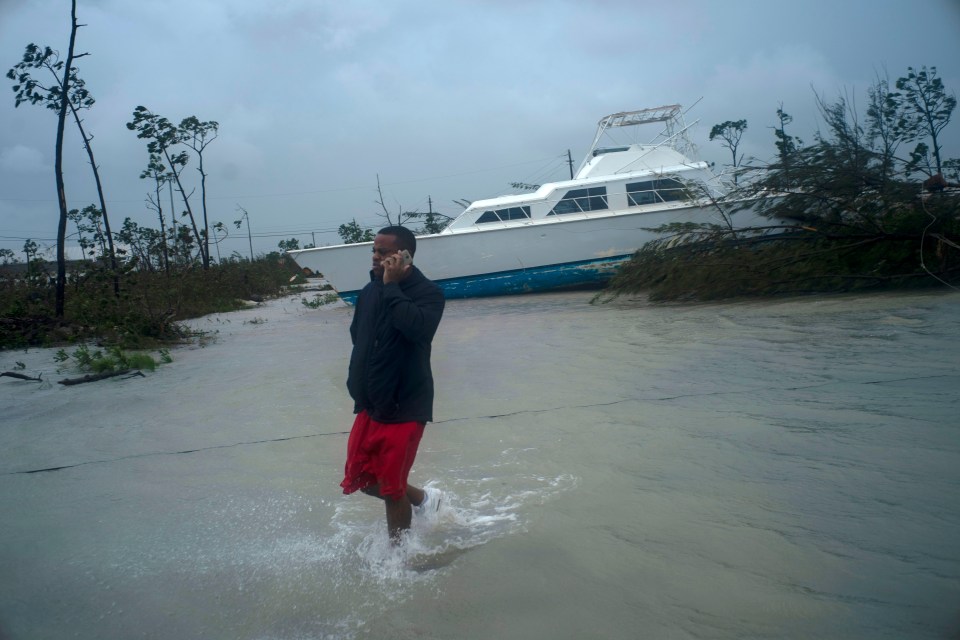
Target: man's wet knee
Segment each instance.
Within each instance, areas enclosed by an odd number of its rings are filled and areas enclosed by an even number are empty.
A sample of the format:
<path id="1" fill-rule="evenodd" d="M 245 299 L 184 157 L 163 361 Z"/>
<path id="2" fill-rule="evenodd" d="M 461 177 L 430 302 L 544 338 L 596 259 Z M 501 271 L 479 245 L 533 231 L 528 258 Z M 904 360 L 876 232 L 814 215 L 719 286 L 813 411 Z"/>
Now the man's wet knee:
<path id="1" fill-rule="evenodd" d="M 366 494 L 366 495 L 382 499 L 382 496 L 380 494 L 378 485 L 372 485 L 360 489 L 362 493 Z"/>

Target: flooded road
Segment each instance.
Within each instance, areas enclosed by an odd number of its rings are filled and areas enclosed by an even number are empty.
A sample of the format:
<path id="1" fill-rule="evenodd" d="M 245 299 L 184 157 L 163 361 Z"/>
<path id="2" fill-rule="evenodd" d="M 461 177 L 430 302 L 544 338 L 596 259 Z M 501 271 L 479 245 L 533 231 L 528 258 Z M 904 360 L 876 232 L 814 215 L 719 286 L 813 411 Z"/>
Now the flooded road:
<path id="1" fill-rule="evenodd" d="M 297 296 L 191 323 L 209 334 L 204 346 L 173 349 L 173 362 L 144 377 L 63 387 L 50 349 L 0 353 L 0 370 L 42 375 L 47 384 L 0 379 L 0 638 L 492 638 L 946 638 L 960 633 L 960 294 L 928 292 L 659 307 L 632 300 L 591 306 L 589 292 L 450 301 L 434 345 L 437 421 L 428 426 L 411 479 L 443 494 L 440 511 L 418 518 L 403 550 L 388 547 L 381 503 L 360 495 L 342 496 L 339 487 L 352 407 L 345 390 L 351 308 L 307 309 Z"/>

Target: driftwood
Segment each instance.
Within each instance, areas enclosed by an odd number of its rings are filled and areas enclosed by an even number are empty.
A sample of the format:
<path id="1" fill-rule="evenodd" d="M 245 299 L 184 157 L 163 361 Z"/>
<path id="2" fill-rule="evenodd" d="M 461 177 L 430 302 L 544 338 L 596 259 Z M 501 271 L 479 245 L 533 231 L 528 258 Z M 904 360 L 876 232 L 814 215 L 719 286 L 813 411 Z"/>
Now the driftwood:
<path id="1" fill-rule="evenodd" d="M 59 381 L 59 383 L 68 386 L 90 382 L 128 374 L 132 377 L 137 376 L 146 377 L 140 370 L 131 373 L 130 369 L 125 369 L 121 370 L 94 374 L 88 374 L 79 378 L 67 379 Z"/>
<path id="2" fill-rule="evenodd" d="M 0 373 L 0 377 L 6 376 L 22 380 L 35 381 L 42 382 L 41 377 L 32 377 L 24 374 L 13 372 L 8 371 Z"/>

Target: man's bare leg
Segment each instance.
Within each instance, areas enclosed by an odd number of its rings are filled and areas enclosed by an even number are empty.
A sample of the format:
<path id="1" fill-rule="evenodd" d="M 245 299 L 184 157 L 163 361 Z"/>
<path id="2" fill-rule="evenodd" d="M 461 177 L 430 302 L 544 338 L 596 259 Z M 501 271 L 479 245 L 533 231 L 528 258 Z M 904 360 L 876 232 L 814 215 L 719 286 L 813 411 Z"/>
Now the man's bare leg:
<path id="1" fill-rule="evenodd" d="M 425 491 L 424 490 L 408 484 L 406 492 L 406 496 L 413 506 L 419 506 L 426 497 Z"/>
<path id="2" fill-rule="evenodd" d="M 406 492 L 406 496 L 412 506 L 419 506 L 424 500 L 426 495 L 424 490 L 408 484 Z M 383 500 L 385 499 L 380 493 L 379 483 L 364 488 L 360 490 L 366 494 Z"/>
<path id="3" fill-rule="evenodd" d="M 405 495 L 398 499 L 381 496 L 379 484 L 374 484 L 360 490 L 368 495 L 381 499 L 385 504 L 388 532 L 392 543 L 397 545 L 403 532 L 410 528 L 412 517 L 412 506 L 420 505 L 425 498 L 425 492 L 421 489 L 408 484 Z"/>
<path id="4" fill-rule="evenodd" d="M 412 516 L 412 510 L 410 500 L 405 495 L 398 499 L 385 498 L 386 516 L 388 531 L 391 543 L 395 545 L 399 543 L 403 533 L 410 528 Z"/>

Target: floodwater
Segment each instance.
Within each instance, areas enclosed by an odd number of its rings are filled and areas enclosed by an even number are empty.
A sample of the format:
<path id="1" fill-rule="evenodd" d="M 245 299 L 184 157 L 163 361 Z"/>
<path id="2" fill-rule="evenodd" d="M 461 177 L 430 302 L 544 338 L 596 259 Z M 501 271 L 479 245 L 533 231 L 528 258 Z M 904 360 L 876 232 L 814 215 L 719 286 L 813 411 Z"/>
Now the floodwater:
<path id="1" fill-rule="evenodd" d="M 342 496 L 338 487 L 352 408 L 344 390 L 351 308 L 307 309 L 297 296 L 192 323 L 209 333 L 204 345 L 173 349 L 173 362 L 145 376 L 64 387 L 51 349 L 0 353 L 0 370 L 42 374 L 45 383 L 0 379 L 0 637 L 9 640 L 48 638 L 380 639 L 779 638 L 960 638 L 960 294 L 948 291 L 671 306 L 629 301 L 591 306 L 589 292 L 450 301 L 433 350 L 439 397 L 410 479 L 442 495 L 440 511 L 417 518 L 403 548 L 388 546 L 381 503 L 362 495 Z"/>

